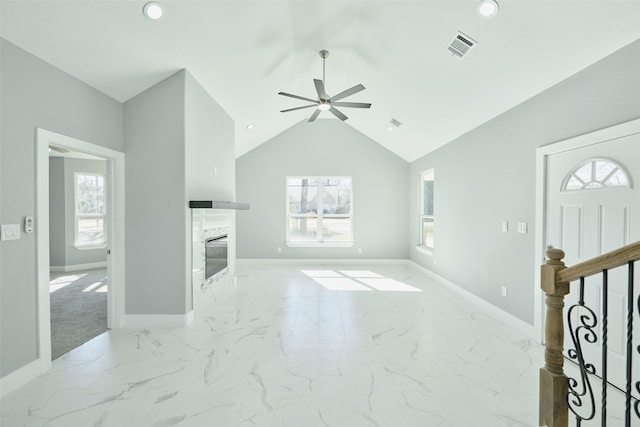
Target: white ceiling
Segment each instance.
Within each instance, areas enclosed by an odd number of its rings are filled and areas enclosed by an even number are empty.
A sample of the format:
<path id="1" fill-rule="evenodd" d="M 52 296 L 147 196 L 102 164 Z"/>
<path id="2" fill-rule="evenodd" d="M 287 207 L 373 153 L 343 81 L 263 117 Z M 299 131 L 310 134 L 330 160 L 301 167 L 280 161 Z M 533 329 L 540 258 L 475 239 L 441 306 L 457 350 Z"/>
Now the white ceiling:
<path id="1" fill-rule="evenodd" d="M 238 157 L 312 114 L 312 108 L 283 114 L 278 111 L 307 103 L 277 95 L 279 90 L 315 99 L 314 78 L 322 78 L 322 62 L 317 51 L 328 49 L 326 86 L 330 96 L 361 82 L 367 89 L 343 101 L 372 102 L 371 110 L 341 109 L 349 118 L 347 123 L 410 162 L 476 127 L 630 43 L 640 38 L 640 0 L 624 1 L 548 1 L 500 0 L 500 14 L 490 21 L 476 16 L 476 1 L 432 0 L 396 1 L 267 1 L 160 1 L 164 8 L 164 18 L 152 22 L 141 15 L 145 1 L 54 1 L 1 1 L 1 36 L 119 101 L 125 101 L 182 68 L 187 68 L 236 122 L 236 153 Z M 479 43 L 463 60 L 451 55 L 446 48 L 459 29 Z M 385 130 L 392 117 L 403 123 L 394 133 Z M 320 118 L 332 117 L 327 111 Z"/>

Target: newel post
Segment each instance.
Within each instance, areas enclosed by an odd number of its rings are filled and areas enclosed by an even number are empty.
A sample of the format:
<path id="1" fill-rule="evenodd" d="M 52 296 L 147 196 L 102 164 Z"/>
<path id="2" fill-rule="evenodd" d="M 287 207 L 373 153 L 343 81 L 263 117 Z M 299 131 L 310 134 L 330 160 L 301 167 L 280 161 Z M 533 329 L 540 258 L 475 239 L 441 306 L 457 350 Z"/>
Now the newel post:
<path id="1" fill-rule="evenodd" d="M 568 427 L 568 406 L 567 401 L 568 381 L 563 369 L 564 321 L 563 317 L 564 297 L 569 291 L 569 283 L 558 283 L 557 273 L 566 267 L 562 261 L 565 255 L 562 250 L 550 248 L 546 253 L 548 259 L 545 264 L 541 266 L 541 287 L 546 296 L 545 343 L 545 366 L 540 369 L 539 410 L 539 425 L 550 427 Z"/>

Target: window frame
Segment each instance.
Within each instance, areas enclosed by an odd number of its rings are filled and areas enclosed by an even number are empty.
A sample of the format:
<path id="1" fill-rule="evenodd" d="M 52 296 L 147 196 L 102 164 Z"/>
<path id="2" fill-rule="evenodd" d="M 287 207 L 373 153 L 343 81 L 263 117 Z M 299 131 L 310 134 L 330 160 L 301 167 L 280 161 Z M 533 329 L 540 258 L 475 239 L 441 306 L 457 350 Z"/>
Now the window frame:
<path id="1" fill-rule="evenodd" d="M 418 206 L 418 243 L 416 247 L 417 250 L 428 255 L 433 255 L 435 246 L 435 240 L 433 236 L 431 239 L 431 245 L 428 245 L 424 230 L 424 224 L 425 220 L 431 222 L 432 226 L 432 234 L 435 235 L 435 168 L 430 168 L 418 174 L 419 183 Z M 431 194 L 432 199 L 431 201 L 432 213 L 427 215 L 424 211 L 425 205 L 425 182 L 433 182 L 433 188 Z"/>
<path id="2" fill-rule="evenodd" d="M 631 176 L 625 167 L 617 161 L 603 157 L 593 157 L 584 160 L 577 164 L 567 172 L 561 183 L 560 190 L 561 193 L 569 192 L 570 193 L 586 191 L 596 191 L 618 189 L 629 189 L 633 188 Z M 613 171 L 602 180 L 595 180 L 595 165 L 599 162 L 607 163 L 614 167 Z M 626 184 L 618 185 L 608 185 L 607 183 L 612 176 L 619 171 L 626 179 Z M 586 182 L 577 175 L 577 172 L 587 165 L 591 165 L 591 180 Z M 583 184 L 581 188 L 567 188 L 572 177 L 575 177 Z M 598 186 L 588 186 L 594 183 L 600 184 Z"/>
<path id="3" fill-rule="evenodd" d="M 74 198 L 73 202 L 74 222 L 74 247 L 79 250 L 86 250 L 106 248 L 107 244 L 106 240 L 107 226 L 107 202 L 106 175 L 101 173 L 83 172 L 74 172 Z M 79 196 L 79 176 L 102 177 L 102 201 L 104 214 L 84 214 L 78 212 Z M 95 242 L 85 243 L 79 241 L 80 229 L 80 220 L 84 218 L 98 218 L 102 219 L 102 242 Z"/>
<path id="4" fill-rule="evenodd" d="M 289 247 L 351 247 L 354 243 L 354 232 L 353 177 L 333 175 L 328 176 L 306 175 L 293 175 L 285 177 L 285 236 L 285 244 Z M 302 214 L 291 214 L 289 210 L 289 184 L 291 179 L 316 179 L 318 183 L 318 194 L 322 194 L 323 180 L 338 179 L 349 179 L 351 184 L 350 187 L 350 193 L 349 214 L 325 214 L 322 208 L 322 197 L 319 197 L 317 211 L 315 214 L 310 213 Z M 347 218 L 350 220 L 349 241 L 327 241 L 322 239 L 322 222 L 324 218 Z M 316 240 L 302 241 L 292 241 L 290 234 L 290 222 L 291 218 L 317 218 L 316 235 Z"/>

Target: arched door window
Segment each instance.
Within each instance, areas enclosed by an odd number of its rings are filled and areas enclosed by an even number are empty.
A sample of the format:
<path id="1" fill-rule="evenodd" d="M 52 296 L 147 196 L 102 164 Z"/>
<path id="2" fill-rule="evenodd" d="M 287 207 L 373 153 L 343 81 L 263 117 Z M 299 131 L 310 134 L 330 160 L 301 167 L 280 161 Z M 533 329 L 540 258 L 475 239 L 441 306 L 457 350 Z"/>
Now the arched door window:
<path id="1" fill-rule="evenodd" d="M 622 166 L 613 161 L 606 159 L 597 158 L 588 160 L 579 164 L 568 173 L 565 177 L 562 184 L 561 191 L 566 192 L 566 191 L 589 190 L 616 187 L 632 187 L 629 176 Z"/>

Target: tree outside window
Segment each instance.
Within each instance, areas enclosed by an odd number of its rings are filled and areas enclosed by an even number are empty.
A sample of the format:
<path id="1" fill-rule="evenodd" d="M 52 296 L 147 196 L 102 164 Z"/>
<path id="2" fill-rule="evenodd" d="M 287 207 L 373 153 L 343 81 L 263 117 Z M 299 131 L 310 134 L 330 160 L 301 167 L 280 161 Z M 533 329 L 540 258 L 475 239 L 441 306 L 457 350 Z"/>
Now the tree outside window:
<path id="1" fill-rule="evenodd" d="M 105 227 L 105 214 L 106 210 L 105 201 L 104 175 L 84 174 L 75 174 L 75 221 L 76 225 L 75 242 L 75 246 L 97 246 L 106 244 Z"/>
<path id="2" fill-rule="evenodd" d="M 434 249 L 434 169 L 431 169 L 420 174 L 420 242 L 419 246 L 420 246 L 430 249 Z"/>
<path id="3" fill-rule="evenodd" d="M 291 243 L 352 243 L 352 209 L 351 204 L 352 192 L 351 177 L 287 177 L 287 241 Z"/>

